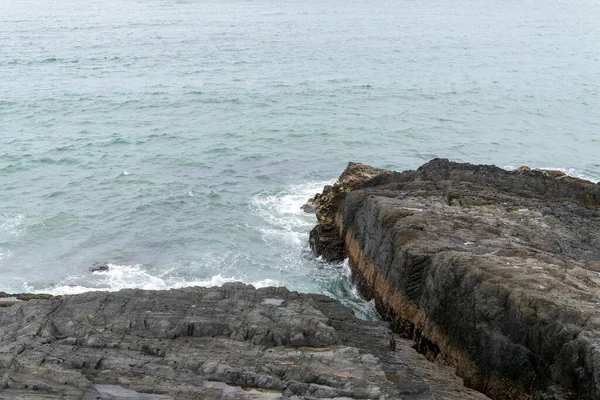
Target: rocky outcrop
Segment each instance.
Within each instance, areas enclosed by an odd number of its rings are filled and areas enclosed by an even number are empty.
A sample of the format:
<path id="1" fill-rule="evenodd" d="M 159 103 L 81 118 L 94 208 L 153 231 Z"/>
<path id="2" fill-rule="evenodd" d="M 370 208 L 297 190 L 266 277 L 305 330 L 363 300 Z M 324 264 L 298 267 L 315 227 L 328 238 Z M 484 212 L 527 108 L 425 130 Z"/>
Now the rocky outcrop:
<path id="1" fill-rule="evenodd" d="M 394 330 L 415 341 L 418 349 L 430 359 L 453 366 L 466 383 L 495 399 L 558 398 L 600 399 L 600 185 L 527 169 L 509 172 L 493 166 L 460 164 L 437 158 L 414 171 L 381 174 L 358 184 L 328 204 L 327 215 L 334 215 L 334 229 L 314 228 L 312 241 L 341 241 L 344 255 L 349 257 L 354 278 L 365 297 L 374 298 L 380 314 L 392 324 Z M 327 260 L 330 254 L 312 247 Z"/>
<path id="2" fill-rule="evenodd" d="M 312 211 L 316 213 L 317 218 L 319 225 L 311 231 L 309 238 L 309 243 L 312 250 L 319 255 L 324 255 L 327 260 L 331 262 L 340 262 L 344 260 L 345 254 L 343 242 L 335 233 L 337 229 L 335 222 L 336 214 L 340 201 L 344 194 L 352 190 L 362 183 L 375 177 L 381 175 L 387 175 L 393 171 L 384 169 L 376 168 L 360 163 L 350 162 L 345 170 L 340 176 L 333 186 L 329 185 L 325 186 L 322 193 L 318 193 L 312 198 L 308 200 L 303 209 L 308 212 Z"/>
<path id="3" fill-rule="evenodd" d="M 167 291 L 124 290 L 116 293 L 97 292 L 42 300 L 31 300 L 0 309 L 0 399 L 311 399 L 324 398 L 347 399 L 453 399 L 457 400 L 486 399 L 483 395 L 465 387 L 450 368 L 430 363 L 412 349 L 412 342 L 396 338 L 396 350 L 391 350 L 388 329 L 380 322 L 358 320 L 336 300 L 320 295 L 299 294 L 283 288 L 256 289 L 242 284 L 227 284 L 220 288 L 190 288 Z"/>

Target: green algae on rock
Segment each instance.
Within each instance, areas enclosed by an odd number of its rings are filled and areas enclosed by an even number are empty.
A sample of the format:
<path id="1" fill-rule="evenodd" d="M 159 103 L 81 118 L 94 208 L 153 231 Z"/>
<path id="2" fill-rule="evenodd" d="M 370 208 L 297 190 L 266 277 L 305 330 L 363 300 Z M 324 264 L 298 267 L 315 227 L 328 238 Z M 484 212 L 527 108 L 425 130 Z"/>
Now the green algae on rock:
<path id="1" fill-rule="evenodd" d="M 5 292 L 0 292 L 0 307 L 9 307 L 23 301 L 38 300 L 48 300 L 54 298 L 61 296 L 54 296 L 50 294 L 41 294 L 27 293 L 13 294 L 9 294 Z"/>

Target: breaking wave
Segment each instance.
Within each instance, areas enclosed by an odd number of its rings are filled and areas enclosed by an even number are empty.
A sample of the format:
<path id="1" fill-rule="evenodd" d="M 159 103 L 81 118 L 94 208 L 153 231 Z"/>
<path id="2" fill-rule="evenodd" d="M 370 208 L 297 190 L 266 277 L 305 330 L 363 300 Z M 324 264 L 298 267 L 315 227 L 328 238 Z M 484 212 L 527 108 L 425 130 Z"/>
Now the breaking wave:
<path id="1" fill-rule="evenodd" d="M 89 275 L 78 275 L 70 276 L 56 284 L 36 291 L 42 293 L 49 293 L 55 295 L 67 295 L 93 291 L 116 291 L 125 289 L 161 290 L 176 289 L 186 287 L 200 286 L 205 287 L 220 286 L 229 282 L 241 282 L 242 280 L 235 277 L 225 277 L 219 274 L 202 279 L 192 279 L 171 275 L 170 270 L 163 273 L 152 273 L 142 265 L 123 265 L 107 264 L 109 270 L 93 272 Z M 267 279 L 251 282 L 246 282 L 258 288 L 269 286 L 280 286 L 278 281 Z"/>

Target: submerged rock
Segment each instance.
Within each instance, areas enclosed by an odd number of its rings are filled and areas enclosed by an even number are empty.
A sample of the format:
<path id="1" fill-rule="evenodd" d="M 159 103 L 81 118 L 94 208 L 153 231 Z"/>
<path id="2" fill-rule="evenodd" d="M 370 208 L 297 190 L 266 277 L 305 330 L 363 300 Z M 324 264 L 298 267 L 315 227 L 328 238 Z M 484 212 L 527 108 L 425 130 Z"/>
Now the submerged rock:
<path id="1" fill-rule="evenodd" d="M 96 292 L 32 302 L 24 302 L 0 310 L 0 399 L 282 399 L 352 398 L 373 399 L 486 399 L 483 395 L 465 387 L 450 368 L 430 363 L 414 350 L 410 341 L 397 339 L 395 351 L 390 351 L 388 328 L 381 322 L 359 320 L 336 300 L 320 295 L 299 294 L 283 288 L 256 289 L 242 284 L 227 284 L 220 288 L 190 288 L 166 291 L 125 290 L 113 293 Z"/>
<path id="2" fill-rule="evenodd" d="M 492 166 L 461 164 L 437 158 L 414 171 L 380 174 L 319 205 L 331 220 L 322 221 L 311 233 L 311 242 L 341 243 L 343 254 L 331 258 L 349 257 L 354 279 L 366 298 L 374 298 L 380 314 L 392 324 L 394 331 L 414 340 L 418 349 L 430 359 L 453 366 L 466 383 L 495 399 L 568 398 L 600 399 L 600 185 L 567 178 L 563 175 L 524 168 L 511 172 Z M 316 253 L 328 259 L 330 253 L 312 245 Z"/>
<path id="3" fill-rule="evenodd" d="M 105 272 L 110 270 L 110 268 L 108 264 L 106 263 L 94 263 L 90 268 L 90 272 L 94 273 L 95 272 Z"/>

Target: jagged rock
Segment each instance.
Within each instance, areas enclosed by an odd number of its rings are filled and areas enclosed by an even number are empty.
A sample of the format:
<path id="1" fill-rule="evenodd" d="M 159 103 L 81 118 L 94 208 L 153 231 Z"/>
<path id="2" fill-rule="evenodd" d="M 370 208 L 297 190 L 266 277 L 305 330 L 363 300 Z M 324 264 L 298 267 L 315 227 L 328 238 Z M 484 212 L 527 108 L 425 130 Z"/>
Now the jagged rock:
<path id="1" fill-rule="evenodd" d="M 343 242 L 335 232 L 338 228 L 335 224 L 335 216 L 339 202 L 344 194 L 355 188 L 360 184 L 376 176 L 393 172 L 386 169 L 376 168 L 360 163 L 350 162 L 333 186 L 327 184 L 321 193 L 317 193 L 302 207 L 305 212 L 315 212 L 319 223 L 310 233 L 309 242 L 311 248 L 316 254 L 321 255 L 328 260 L 332 262 L 340 262 L 346 257 L 343 248 Z"/>
<path id="2" fill-rule="evenodd" d="M 456 400 L 487 399 L 483 395 L 465 387 L 450 368 L 430 363 L 412 349 L 410 341 L 398 340 L 396 351 L 389 352 L 388 331 L 382 322 L 360 321 L 337 301 L 322 295 L 299 294 L 283 288 L 256 289 L 242 284 L 227 284 L 220 288 L 190 288 L 166 291 L 125 290 L 114 293 L 96 292 L 45 300 L 33 300 L 0 309 L 0 399 L 282 399 L 350 398 L 381 399 L 452 399 Z"/>
<path id="3" fill-rule="evenodd" d="M 317 193 L 313 198 L 309 199 L 303 208 L 308 211 L 313 210 L 316 212 L 318 221 L 322 224 L 329 224 L 334 222 L 338 195 L 351 191 L 361 183 L 381 174 L 387 174 L 393 172 L 389 170 L 373 167 L 360 163 L 350 162 L 333 186 L 327 184 L 321 193 Z"/>
<path id="4" fill-rule="evenodd" d="M 342 262 L 346 257 L 344 248 L 344 244 L 337 232 L 337 226 L 333 224 L 320 224 L 311 230 L 309 237 L 309 243 L 312 250 L 317 254 L 322 255 L 330 262 Z"/>
<path id="5" fill-rule="evenodd" d="M 415 347 L 429 358 L 454 366 L 466 383 L 496 399 L 524 399 L 542 395 L 555 399 L 563 391 L 588 400 L 600 399 L 600 185 L 524 168 L 511 172 L 492 166 L 461 164 L 437 158 L 414 171 L 381 174 L 356 186 L 326 205 L 328 215 L 334 215 L 334 229 L 315 229 L 315 241 L 342 240 L 357 284 L 366 298 L 374 298 L 380 314 L 391 323 L 394 330 L 416 341 Z"/>

